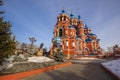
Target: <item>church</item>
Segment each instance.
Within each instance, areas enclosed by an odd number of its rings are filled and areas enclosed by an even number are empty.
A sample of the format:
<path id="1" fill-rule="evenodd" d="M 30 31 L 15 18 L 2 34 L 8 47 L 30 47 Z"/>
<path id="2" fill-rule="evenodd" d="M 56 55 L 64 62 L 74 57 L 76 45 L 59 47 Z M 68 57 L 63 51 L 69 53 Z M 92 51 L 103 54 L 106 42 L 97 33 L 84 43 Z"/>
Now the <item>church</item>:
<path id="1" fill-rule="evenodd" d="M 80 17 L 79 15 L 78 18 L 74 18 L 76 17 L 71 13 L 69 16 L 65 11 L 66 10 L 62 10 L 60 14 L 57 17 L 57 21 L 53 31 L 52 45 L 50 51 L 51 56 L 54 53 L 55 49 L 59 49 L 60 48 L 65 55 L 66 53 L 68 60 L 71 56 L 72 57 L 80 55 L 97 55 L 101 54 L 99 53 L 101 48 L 100 47 L 100 42 L 99 44 L 100 39 L 98 39 L 96 34 L 93 34 L 91 29 L 86 25 L 83 22 Z"/>

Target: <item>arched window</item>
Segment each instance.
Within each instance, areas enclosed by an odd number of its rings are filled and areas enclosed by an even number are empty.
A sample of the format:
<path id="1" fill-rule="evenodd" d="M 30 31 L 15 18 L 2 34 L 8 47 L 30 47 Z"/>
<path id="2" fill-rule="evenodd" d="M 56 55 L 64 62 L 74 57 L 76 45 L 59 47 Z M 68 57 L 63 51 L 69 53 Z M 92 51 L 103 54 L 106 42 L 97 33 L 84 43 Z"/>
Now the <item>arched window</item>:
<path id="1" fill-rule="evenodd" d="M 59 29 L 59 37 L 62 37 L 63 33 L 62 29 Z"/>
<path id="2" fill-rule="evenodd" d="M 81 42 L 78 41 L 78 49 L 80 52 L 81 48 Z"/>
<path id="3" fill-rule="evenodd" d="M 66 40 L 66 45 L 68 48 L 68 40 Z"/>
<path id="4" fill-rule="evenodd" d="M 64 17 L 62 17 L 62 22 L 64 19 Z"/>
<path id="5" fill-rule="evenodd" d="M 60 37 L 64 36 L 64 28 L 62 26 L 58 31 L 58 36 Z"/>
<path id="6" fill-rule="evenodd" d="M 94 41 L 93 44 L 93 49 L 96 50 L 96 46 Z"/>
<path id="7" fill-rule="evenodd" d="M 72 46 L 74 49 L 75 46 L 75 42 L 73 40 L 72 42 Z"/>
<path id="8" fill-rule="evenodd" d="M 60 21 L 60 18 L 57 20 Z"/>
<path id="9" fill-rule="evenodd" d="M 66 17 L 64 15 L 64 21 L 66 21 Z"/>

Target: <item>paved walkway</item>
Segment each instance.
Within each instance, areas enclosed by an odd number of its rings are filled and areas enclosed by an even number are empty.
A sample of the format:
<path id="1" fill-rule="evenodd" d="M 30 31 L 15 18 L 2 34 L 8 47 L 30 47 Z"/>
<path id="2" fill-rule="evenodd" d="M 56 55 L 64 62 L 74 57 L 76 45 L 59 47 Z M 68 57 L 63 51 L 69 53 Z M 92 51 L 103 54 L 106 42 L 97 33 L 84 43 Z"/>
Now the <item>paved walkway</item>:
<path id="1" fill-rule="evenodd" d="M 64 67 L 59 69 L 47 72 L 40 74 L 35 75 L 21 79 L 22 80 L 113 80 L 111 76 L 110 76 L 100 67 L 100 63 L 104 61 L 102 60 L 73 60 L 74 64 L 73 64 L 69 66 Z"/>

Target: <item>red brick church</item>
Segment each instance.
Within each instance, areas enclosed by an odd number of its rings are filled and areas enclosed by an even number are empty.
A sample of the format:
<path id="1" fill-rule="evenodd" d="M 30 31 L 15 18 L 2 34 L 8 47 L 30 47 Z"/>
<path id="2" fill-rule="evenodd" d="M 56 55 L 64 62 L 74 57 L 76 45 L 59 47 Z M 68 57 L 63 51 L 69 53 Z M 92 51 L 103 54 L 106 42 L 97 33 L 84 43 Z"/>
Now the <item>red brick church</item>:
<path id="1" fill-rule="evenodd" d="M 67 55 L 68 58 L 72 57 L 70 56 L 85 55 L 89 55 L 93 54 L 98 55 L 101 49 L 100 46 L 99 41 L 101 40 L 97 38 L 96 34 L 93 34 L 91 30 L 88 26 L 84 24 L 82 20 L 81 20 L 79 15 L 78 18 L 75 18 L 73 14 L 71 13 L 69 16 L 63 9 L 62 11 L 57 17 L 57 22 L 54 28 L 53 35 L 54 33 L 54 36 L 52 40 L 52 45 L 50 51 L 51 56 L 55 50 L 56 49 L 60 48 L 63 52 L 63 53 Z"/>

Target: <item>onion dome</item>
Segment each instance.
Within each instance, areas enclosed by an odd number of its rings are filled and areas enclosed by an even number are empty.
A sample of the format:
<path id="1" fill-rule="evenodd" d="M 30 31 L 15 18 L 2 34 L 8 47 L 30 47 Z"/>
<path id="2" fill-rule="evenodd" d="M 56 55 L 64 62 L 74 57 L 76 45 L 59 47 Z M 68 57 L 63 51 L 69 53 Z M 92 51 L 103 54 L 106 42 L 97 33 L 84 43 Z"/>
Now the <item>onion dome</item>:
<path id="1" fill-rule="evenodd" d="M 85 29 L 88 29 L 88 27 L 89 26 L 85 25 Z"/>
<path id="2" fill-rule="evenodd" d="M 70 17 L 70 18 L 74 18 L 72 17 L 74 16 L 71 12 Z"/>
<path id="3" fill-rule="evenodd" d="M 65 13 L 65 10 L 62 10 L 62 14 Z"/>
<path id="4" fill-rule="evenodd" d="M 78 20 L 82 19 L 81 18 L 79 14 L 78 16 Z"/>
<path id="5" fill-rule="evenodd" d="M 96 34 L 90 33 L 91 34 L 87 34 L 87 36 L 96 36 Z"/>
<path id="6" fill-rule="evenodd" d="M 101 39 L 97 39 L 98 43 L 100 40 Z"/>
<path id="7" fill-rule="evenodd" d="M 77 19 L 71 11 L 70 18 L 72 18 Z"/>
<path id="8" fill-rule="evenodd" d="M 89 42 L 93 41 L 92 40 L 92 38 L 88 38 L 84 41 Z"/>
<path id="9" fill-rule="evenodd" d="M 70 28 L 74 28 L 74 26 L 72 25 L 70 26 L 68 27 Z"/>
<path id="10" fill-rule="evenodd" d="M 69 20 L 69 16 L 65 13 L 65 10 L 60 11 L 62 12 L 57 16 L 58 21 L 68 21 Z"/>

